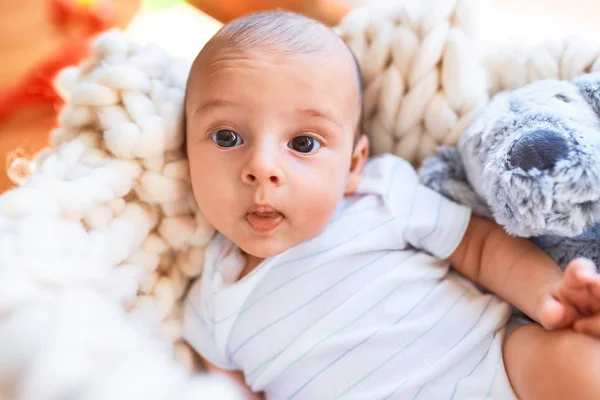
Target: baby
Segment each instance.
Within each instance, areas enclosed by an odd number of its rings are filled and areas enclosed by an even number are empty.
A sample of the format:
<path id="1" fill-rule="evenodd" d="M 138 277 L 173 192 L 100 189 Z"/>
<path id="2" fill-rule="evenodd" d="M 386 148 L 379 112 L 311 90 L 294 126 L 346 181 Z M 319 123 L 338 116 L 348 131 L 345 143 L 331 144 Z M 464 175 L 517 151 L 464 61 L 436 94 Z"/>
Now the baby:
<path id="1" fill-rule="evenodd" d="M 253 390 L 273 399 L 332 399 L 337 397 L 368 399 L 514 399 L 583 399 L 600 398 L 600 281 L 593 264 L 583 259 L 572 262 L 564 274 L 548 257 L 528 241 L 509 237 L 501 228 L 419 184 L 417 176 L 410 164 L 390 154 L 369 159 L 369 142 L 359 129 L 362 104 L 360 74 L 350 50 L 330 29 L 313 20 L 292 13 L 268 12 L 244 17 L 223 27 L 200 52 L 190 72 L 185 109 L 188 152 L 194 196 L 202 213 L 218 232 L 206 251 L 204 274 L 190 289 L 185 316 L 185 337 L 213 370 L 231 371 Z M 518 307 L 539 324 L 508 324 L 511 306 L 500 298 Z M 476 284 L 487 288 L 492 294 L 481 293 Z"/>

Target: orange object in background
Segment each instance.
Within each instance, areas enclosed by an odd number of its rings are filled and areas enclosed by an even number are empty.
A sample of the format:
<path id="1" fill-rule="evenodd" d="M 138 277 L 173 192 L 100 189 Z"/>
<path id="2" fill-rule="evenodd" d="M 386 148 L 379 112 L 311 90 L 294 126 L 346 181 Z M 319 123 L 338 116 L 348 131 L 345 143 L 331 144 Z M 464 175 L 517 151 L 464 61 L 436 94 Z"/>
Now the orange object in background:
<path id="1" fill-rule="evenodd" d="M 0 165 L 2 169 L 0 175 L 0 193 L 13 185 L 6 173 L 6 166 L 15 152 L 20 155 L 31 156 L 48 144 L 48 133 L 55 127 L 57 111 L 60 101 L 52 86 L 51 79 L 57 71 L 68 65 L 76 64 L 87 55 L 87 38 L 111 25 L 125 27 L 138 8 L 140 0 L 1 0 L 0 5 L 0 53 L 3 61 L 0 65 Z"/>
<path id="2" fill-rule="evenodd" d="M 346 1 L 342 0 L 187 0 L 190 4 L 216 19 L 225 23 L 230 21 L 240 16 L 253 12 L 278 8 L 303 14 L 331 26 L 337 25 L 341 20 L 349 11 L 350 7 Z"/>

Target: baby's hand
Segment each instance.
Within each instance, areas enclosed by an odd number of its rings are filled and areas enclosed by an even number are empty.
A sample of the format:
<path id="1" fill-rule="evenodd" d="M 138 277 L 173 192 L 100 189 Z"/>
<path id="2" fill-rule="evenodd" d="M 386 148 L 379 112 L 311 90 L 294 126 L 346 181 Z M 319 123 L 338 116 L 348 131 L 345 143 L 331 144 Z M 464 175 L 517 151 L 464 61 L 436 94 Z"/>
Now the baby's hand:
<path id="1" fill-rule="evenodd" d="M 577 259 L 570 262 L 566 268 L 562 279 L 556 287 L 552 289 L 542 301 L 538 310 L 539 322 L 547 329 L 551 330 L 571 327 L 580 332 L 600 337 L 600 275 L 596 270 L 595 264 L 586 259 Z"/>

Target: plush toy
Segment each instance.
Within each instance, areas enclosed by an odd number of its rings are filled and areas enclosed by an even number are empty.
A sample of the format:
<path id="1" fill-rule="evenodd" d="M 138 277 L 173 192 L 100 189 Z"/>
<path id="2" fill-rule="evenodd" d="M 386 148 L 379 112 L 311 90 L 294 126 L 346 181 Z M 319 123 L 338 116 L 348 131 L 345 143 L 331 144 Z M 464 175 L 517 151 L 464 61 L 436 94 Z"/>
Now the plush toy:
<path id="1" fill-rule="evenodd" d="M 458 202 L 471 207 L 476 214 L 492 218 L 513 235 L 530 238 L 563 267 L 576 256 L 585 256 L 600 264 L 600 73 L 591 73 L 572 80 L 540 80 L 513 91 L 502 92 L 494 97 L 486 109 L 464 133 L 456 146 L 440 148 L 436 155 L 425 160 L 420 170 L 421 178 L 425 184 Z"/>

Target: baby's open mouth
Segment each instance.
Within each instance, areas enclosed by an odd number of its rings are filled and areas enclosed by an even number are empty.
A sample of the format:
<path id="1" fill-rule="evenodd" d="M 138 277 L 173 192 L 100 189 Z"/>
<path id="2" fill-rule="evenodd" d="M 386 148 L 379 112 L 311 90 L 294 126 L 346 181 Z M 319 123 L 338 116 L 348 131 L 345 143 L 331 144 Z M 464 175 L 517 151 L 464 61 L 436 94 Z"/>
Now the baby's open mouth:
<path id="1" fill-rule="evenodd" d="M 258 233 L 267 233 L 271 231 L 277 227 L 282 221 L 284 217 L 282 213 L 279 212 L 272 209 L 258 209 L 253 211 L 246 214 L 246 219 L 253 230 Z"/>

